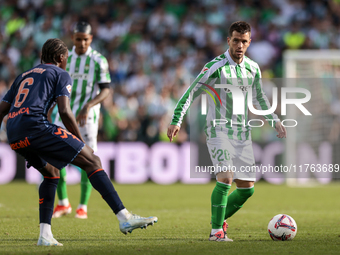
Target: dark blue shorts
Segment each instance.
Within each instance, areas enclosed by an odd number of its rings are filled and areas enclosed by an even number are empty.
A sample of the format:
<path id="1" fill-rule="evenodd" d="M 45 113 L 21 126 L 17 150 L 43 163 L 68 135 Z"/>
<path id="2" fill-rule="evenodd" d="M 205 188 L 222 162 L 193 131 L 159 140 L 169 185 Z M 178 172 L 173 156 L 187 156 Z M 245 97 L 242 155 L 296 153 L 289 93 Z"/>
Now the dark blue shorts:
<path id="1" fill-rule="evenodd" d="M 11 148 L 26 159 L 28 166 L 32 166 L 38 169 L 45 167 L 47 162 L 55 167 L 59 169 L 63 168 L 73 161 L 83 148 L 85 144 L 75 136 L 61 127 L 51 124 L 44 132 L 34 135 L 23 138 L 12 143 L 10 143 Z"/>

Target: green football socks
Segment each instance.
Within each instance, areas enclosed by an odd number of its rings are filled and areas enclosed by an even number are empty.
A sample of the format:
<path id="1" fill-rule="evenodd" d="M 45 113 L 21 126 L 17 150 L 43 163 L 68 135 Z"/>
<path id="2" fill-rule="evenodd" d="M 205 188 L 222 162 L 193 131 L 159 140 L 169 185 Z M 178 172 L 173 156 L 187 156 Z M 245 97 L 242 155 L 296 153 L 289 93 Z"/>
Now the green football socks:
<path id="1" fill-rule="evenodd" d="M 66 169 L 64 168 L 60 170 L 60 177 L 59 182 L 57 187 L 57 191 L 58 199 L 60 200 L 67 199 L 68 197 L 67 193 L 66 176 Z"/>
<path id="2" fill-rule="evenodd" d="M 226 208 L 228 200 L 228 193 L 230 189 L 231 186 L 223 183 L 217 182 L 216 181 L 216 185 L 212 193 L 211 198 L 211 215 L 212 229 L 221 229 L 224 221 L 225 217 Z"/>
<path id="3" fill-rule="evenodd" d="M 238 188 L 231 193 L 228 197 L 228 202 L 225 215 L 225 219 L 229 218 L 230 217 L 234 214 L 240 209 L 250 196 L 252 196 L 254 192 L 254 186 L 250 188 Z"/>
<path id="4" fill-rule="evenodd" d="M 88 205 L 88 202 L 91 194 L 92 188 L 92 186 L 86 172 L 83 170 L 81 170 L 81 192 L 80 203 L 78 204 L 84 205 Z"/>
<path id="5" fill-rule="evenodd" d="M 83 205 L 87 205 L 91 194 L 92 188 L 92 186 L 89 180 L 85 171 L 81 170 L 81 189 L 80 204 Z M 61 200 L 66 199 L 68 198 L 66 180 L 66 169 L 64 168 L 60 170 L 60 179 L 57 188 L 58 199 Z"/>

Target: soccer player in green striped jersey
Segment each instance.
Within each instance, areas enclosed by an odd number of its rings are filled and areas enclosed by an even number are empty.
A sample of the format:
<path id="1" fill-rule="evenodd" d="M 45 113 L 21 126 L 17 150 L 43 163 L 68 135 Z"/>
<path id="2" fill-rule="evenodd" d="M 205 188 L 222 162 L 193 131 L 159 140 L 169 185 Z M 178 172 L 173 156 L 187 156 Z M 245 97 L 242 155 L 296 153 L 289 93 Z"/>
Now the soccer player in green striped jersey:
<path id="1" fill-rule="evenodd" d="M 247 121 L 248 106 L 247 101 L 248 92 L 252 91 L 252 103 L 260 110 L 268 110 L 270 105 L 266 96 L 262 89 L 261 74 L 258 64 L 248 58 L 244 55 L 251 42 L 251 28 L 249 24 L 240 20 L 230 25 L 228 41 L 229 49 L 223 54 L 217 57 L 205 65 L 201 72 L 177 103 L 172 120 L 167 133 L 171 142 L 178 132 L 184 116 L 192 101 L 204 91 L 212 95 L 207 97 L 209 106 L 206 118 L 206 133 L 208 150 L 215 170 L 224 169 L 216 173 L 216 185 L 211 196 L 211 218 L 212 228 L 209 239 L 211 241 L 233 241 L 228 238 L 226 232 L 228 226 L 225 220 L 237 212 L 254 192 L 255 172 L 247 171 L 242 172 L 245 168 L 250 169 L 255 163 L 252 147 L 250 128 Z M 237 87 L 242 91 L 245 99 L 245 115 L 233 114 L 233 93 L 223 88 L 214 87 L 215 84 L 226 84 Z M 277 137 L 282 138 L 286 137 L 286 131 L 275 113 L 264 116 L 275 128 L 278 133 Z M 228 194 L 233 180 L 236 184 L 236 190 Z"/>
<path id="2" fill-rule="evenodd" d="M 66 71 L 70 74 L 73 83 L 70 101 L 70 105 L 73 113 L 76 117 L 80 132 L 86 143 L 95 151 L 97 150 L 97 143 L 98 123 L 100 111 L 100 104 L 109 94 L 109 85 L 111 81 L 109 74 L 107 60 L 97 51 L 92 49 L 90 45 L 93 38 L 91 31 L 91 26 L 85 22 L 78 22 L 75 26 L 72 40 L 74 44 L 73 48 L 69 53 Z M 54 219 L 70 213 L 71 213 L 71 206 L 68 199 L 66 184 L 66 172 L 65 168 L 60 171 L 60 179 L 57 190 L 59 200 L 53 214 Z M 80 202 L 76 212 L 76 218 L 87 219 L 87 207 L 92 188 L 91 184 L 85 171 L 81 171 L 81 193 Z M 63 127 L 59 116 L 57 113 L 54 123 Z"/>

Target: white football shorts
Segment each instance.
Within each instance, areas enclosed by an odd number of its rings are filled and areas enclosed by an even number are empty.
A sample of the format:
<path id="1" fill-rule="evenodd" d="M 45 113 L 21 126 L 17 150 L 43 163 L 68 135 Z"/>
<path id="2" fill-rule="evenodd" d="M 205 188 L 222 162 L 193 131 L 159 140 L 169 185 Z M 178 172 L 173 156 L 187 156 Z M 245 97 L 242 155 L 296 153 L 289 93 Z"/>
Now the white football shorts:
<path id="1" fill-rule="evenodd" d="M 94 108 L 96 107 L 92 107 L 89 111 L 86 124 L 82 127 L 78 126 L 80 132 L 86 144 L 90 147 L 96 152 L 97 150 L 97 141 L 98 129 L 99 111 L 95 111 Z M 60 121 L 55 121 L 54 124 L 55 124 L 64 128 L 65 128 L 62 122 Z"/>
<path id="2" fill-rule="evenodd" d="M 215 174 L 224 171 L 229 171 L 233 173 L 233 180 L 237 179 L 247 181 L 256 181 L 256 175 L 254 153 L 253 154 L 252 141 L 250 140 L 241 141 L 239 140 L 233 140 L 229 139 L 226 132 L 216 130 L 216 138 L 209 138 L 207 141 L 207 145 L 210 155 L 211 160 L 215 169 Z"/>

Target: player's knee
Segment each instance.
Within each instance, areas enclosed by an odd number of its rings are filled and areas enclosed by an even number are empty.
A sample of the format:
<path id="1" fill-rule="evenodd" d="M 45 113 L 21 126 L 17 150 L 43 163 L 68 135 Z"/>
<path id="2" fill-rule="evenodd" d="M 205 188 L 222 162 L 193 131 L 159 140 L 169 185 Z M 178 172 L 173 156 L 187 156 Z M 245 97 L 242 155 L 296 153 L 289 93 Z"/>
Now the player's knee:
<path id="1" fill-rule="evenodd" d="M 232 183 L 232 178 L 217 178 L 217 181 L 225 184 L 231 185 Z"/>
<path id="2" fill-rule="evenodd" d="M 225 184 L 231 185 L 232 183 L 233 178 L 232 177 L 232 173 L 226 172 L 221 172 L 217 174 L 216 179 L 219 182 L 221 182 Z"/>
<path id="3" fill-rule="evenodd" d="M 89 164 L 84 168 L 83 169 L 88 173 L 94 170 L 102 168 L 101 164 L 101 160 L 100 159 L 97 155 L 93 154 L 91 155 L 91 159 L 89 160 L 90 164 Z"/>
<path id="4" fill-rule="evenodd" d="M 217 176 L 216 180 L 219 182 L 221 182 L 225 184 L 231 185 L 233 181 L 233 178 L 223 177 L 218 178 Z"/>
<path id="5" fill-rule="evenodd" d="M 101 168 L 101 161 L 99 157 L 97 155 L 93 154 L 94 158 L 94 164 L 97 166 L 95 167 Z"/>
<path id="6" fill-rule="evenodd" d="M 58 169 L 49 164 L 47 164 L 47 165 L 37 170 L 45 177 L 59 177 L 60 175 L 60 173 Z"/>

